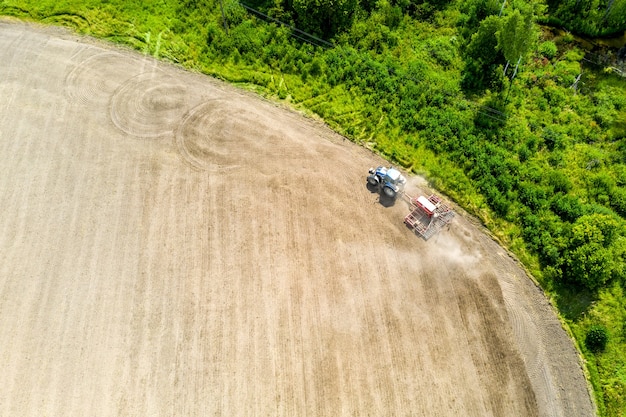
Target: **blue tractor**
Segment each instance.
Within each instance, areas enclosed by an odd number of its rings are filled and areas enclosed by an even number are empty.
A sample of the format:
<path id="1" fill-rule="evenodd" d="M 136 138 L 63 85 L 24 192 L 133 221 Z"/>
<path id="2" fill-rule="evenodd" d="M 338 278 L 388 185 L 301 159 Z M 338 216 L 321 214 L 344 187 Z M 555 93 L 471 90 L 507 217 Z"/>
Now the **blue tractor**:
<path id="1" fill-rule="evenodd" d="M 368 184 L 373 187 L 382 187 L 384 195 L 392 199 L 396 198 L 398 193 L 402 192 L 406 183 L 406 179 L 400 172 L 400 171 L 392 167 L 387 168 L 380 165 L 377 169 L 369 168 L 369 175 L 367 178 Z"/>

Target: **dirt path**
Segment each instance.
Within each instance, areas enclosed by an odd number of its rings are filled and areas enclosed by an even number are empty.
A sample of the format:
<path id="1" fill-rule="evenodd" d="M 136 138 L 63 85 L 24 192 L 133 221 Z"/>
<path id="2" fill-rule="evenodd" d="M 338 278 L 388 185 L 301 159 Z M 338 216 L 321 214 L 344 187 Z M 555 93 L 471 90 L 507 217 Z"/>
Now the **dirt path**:
<path id="1" fill-rule="evenodd" d="M 460 216 L 442 233 L 424 243 L 403 226 L 404 202 L 385 208 L 365 186 L 366 170 L 382 161 L 317 123 L 212 80 L 56 30 L 0 20 L 0 249 L 0 416 L 536 416 L 591 416 L 593 410 L 576 352 L 541 292 L 501 248 Z"/>

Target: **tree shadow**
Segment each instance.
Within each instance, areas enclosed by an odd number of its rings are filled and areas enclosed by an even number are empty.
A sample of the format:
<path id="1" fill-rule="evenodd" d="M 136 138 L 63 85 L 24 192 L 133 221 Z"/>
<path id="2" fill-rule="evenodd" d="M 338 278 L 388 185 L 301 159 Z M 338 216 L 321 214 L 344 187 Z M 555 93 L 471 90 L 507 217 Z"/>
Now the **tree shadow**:
<path id="1" fill-rule="evenodd" d="M 483 104 L 477 106 L 475 111 L 474 122 L 476 128 L 490 136 L 497 137 L 501 129 L 505 126 L 507 117 L 506 108 L 502 94 L 496 94 Z"/>
<path id="2" fill-rule="evenodd" d="M 560 313 L 568 320 L 576 321 L 587 312 L 594 302 L 597 301 L 598 297 L 597 291 L 593 291 L 583 287 L 574 285 L 570 283 L 564 283 L 560 282 L 554 283 L 555 297 L 555 302 Z"/>

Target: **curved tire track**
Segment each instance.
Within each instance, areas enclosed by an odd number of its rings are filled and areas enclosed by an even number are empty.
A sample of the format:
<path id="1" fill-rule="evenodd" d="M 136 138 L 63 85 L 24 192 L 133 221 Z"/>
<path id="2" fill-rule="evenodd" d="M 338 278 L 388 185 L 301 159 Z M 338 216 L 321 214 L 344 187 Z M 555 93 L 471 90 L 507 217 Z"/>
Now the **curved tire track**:
<path id="1" fill-rule="evenodd" d="M 187 109 L 187 87 L 172 77 L 160 72 L 149 72 L 140 74 L 128 80 L 115 91 L 110 102 L 110 117 L 114 124 L 121 130 L 133 136 L 148 138 L 158 137 L 172 132 Z"/>
<path id="2" fill-rule="evenodd" d="M 106 105 L 112 95 L 121 84 L 134 74 L 125 72 L 119 72 L 120 63 L 127 58 L 115 52 L 106 51 L 95 54 L 78 63 L 67 75 L 65 79 L 65 94 L 70 101 L 78 104 L 87 105 Z M 133 68 L 133 66 L 128 66 L 125 68 Z M 139 60 L 135 62 L 139 65 Z"/>
<path id="3" fill-rule="evenodd" d="M 267 153 L 268 138 L 272 138 L 270 126 L 265 127 L 263 136 L 253 138 L 249 135 L 241 134 L 254 125 L 256 132 L 263 122 L 239 104 L 234 101 L 226 99 L 214 99 L 200 104 L 192 109 L 183 119 L 176 131 L 176 141 L 179 152 L 189 164 L 199 169 L 205 170 L 213 168 L 231 168 L 239 166 L 249 153 L 236 153 L 232 152 L 234 140 L 247 149 L 253 149 L 263 154 Z M 259 155 L 254 153 L 253 158 Z"/>

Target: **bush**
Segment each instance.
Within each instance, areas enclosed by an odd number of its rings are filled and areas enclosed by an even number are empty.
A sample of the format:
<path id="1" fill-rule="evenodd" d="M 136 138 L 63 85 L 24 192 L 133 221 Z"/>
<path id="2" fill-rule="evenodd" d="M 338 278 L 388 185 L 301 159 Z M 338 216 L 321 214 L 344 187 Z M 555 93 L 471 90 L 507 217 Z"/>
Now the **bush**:
<path id="1" fill-rule="evenodd" d="M 548 182 L 553 188 L 555 192 L 568 193 L 572 188 L 572 184 L 568 176 L 564 173 L 560 171 L 552 171 L 547 175 Z"/>
<path id="2" fill-rule="evenodd" d="M 425 41 L 426 49 L 439 65 L 447 69 L 451 67 L 457 56 L 457 50 L 452 39 L 446 36 L 436 38 L 432 38 Z"/>
<path id="3" fill-rule="evenodd" d="M 593 325 L 588 331 L 585 340 L 585 344 L 588 349 L 595 353 L 601 352 L 605 349 L 608 342 L 609 337 L 607 329 L 603 326 L 599 325 Z"/>
<path id="4" fill-rule="evenodd" d="M 518 187 L 518 192 L 519 200 L 533 211 L 537 211 L 546 204 L 546 194 L 544 190 L 539 186 L 531 182 L 521 182 Z"/>
<path id="5" fill-rule="evenodd" d="M 570 195 L 565 195 L 561 196 L 557 196 L 551 200 L 550 207 L 554 213 L 558 215 L 563 220 L 569 222 L 573 222 L 575 221 L 584 214 L 584 208 L 578 197 Z"/>
<path id="6" fill-rule="evenodd" d="M 547 41 L 542 43 L 539 47 L 539 53 L 543 56 L 549 59 L 551 59 L 555 57 L 557 53 L 557 48 L 553 41 Z"/>

